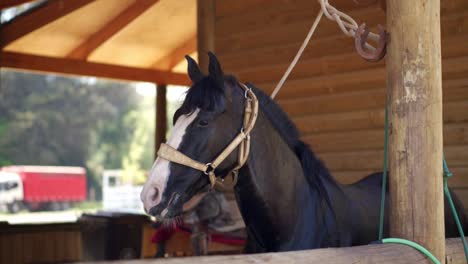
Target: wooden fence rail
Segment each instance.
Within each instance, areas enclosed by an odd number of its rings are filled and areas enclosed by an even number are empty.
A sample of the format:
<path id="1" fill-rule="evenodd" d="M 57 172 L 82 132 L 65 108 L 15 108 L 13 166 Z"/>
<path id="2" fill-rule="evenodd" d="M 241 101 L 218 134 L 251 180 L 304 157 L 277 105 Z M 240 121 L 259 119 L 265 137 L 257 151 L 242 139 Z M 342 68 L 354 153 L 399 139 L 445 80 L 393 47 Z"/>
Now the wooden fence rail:
<path id="1" fill-rule="evenodd" d="M 262 263 L 267 264 L 286 263 L 290 264 L 295 263 L 326 263 L 330 264 L 341 263 L 390 263 L 394 264 L 405 263 L 432 263 L 416 250 L 408 246 L 393 244 L 381 244 L 379 245 L 372 245 L 342 248 L 333 248 L 277 253 L 273 253 L 246 255 L 210 256 L 203 257 L 175 258 L 151 260 L 140 260 L 116 262 L 107 262 L 108 263 L 126 263 L 130 264 L 147 263 L 170 264 L 176 264 L 199 263 L 203 264 L 226 263 L 232 264 L 251 263 L 257 264 Z M 451 264 L 466 263 L 461 240 L 458 238 L 446 239 L 446 263 Z M 101 264 L 105 264 L 106 262 L 100 262 Z"/>

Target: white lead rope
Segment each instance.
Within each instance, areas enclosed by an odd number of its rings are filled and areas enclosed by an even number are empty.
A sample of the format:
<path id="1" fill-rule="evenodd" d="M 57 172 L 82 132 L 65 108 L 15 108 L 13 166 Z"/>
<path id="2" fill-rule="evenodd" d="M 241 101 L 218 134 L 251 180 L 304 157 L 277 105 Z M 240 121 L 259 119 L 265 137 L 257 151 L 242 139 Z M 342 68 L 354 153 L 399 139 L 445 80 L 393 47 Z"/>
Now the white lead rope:
<path id="1" fill-rule="evenodd" d="M 321 9 L 314 22 L 306 37 L 295 57 L 291 63 L 281 79 L 276 86 L 271 95 L 271 97 L 273 100 L 281 88 L 291 72 L 297 63 L 303 52 L 307 46 L 311 38 L 315 31 L 317 26 L 321 19 L 324 13 L 322 9 Z"/>
<path id="2" fill-rule="evenodd" d="M 348 15 L 340 11 L 328 3 L 328 0 L 318 0 L 320 4 L 321 8 L 314 22 L 301 46 L 293 60 L 284 74 L 274 89 L 271 95 L 271 98 L 274 99 L 284 84 L 293 69 L 296 65 L 298 61 L 308 44 L 316 29 L 318 24 L 322 18 L 323 14 L 329 19 L 336 22 L 344 34 L 351 37 L 355 37 L 356 32 L 358 28 L 358 25 L 354 19 Z M 370 32 L 369 37 L 374 40 L 378 40 L 379 36 L 377 34 Z M 366 48 L 370 50 L 376 50 L 373 46 L 367 43 L 365 43 Z"/>

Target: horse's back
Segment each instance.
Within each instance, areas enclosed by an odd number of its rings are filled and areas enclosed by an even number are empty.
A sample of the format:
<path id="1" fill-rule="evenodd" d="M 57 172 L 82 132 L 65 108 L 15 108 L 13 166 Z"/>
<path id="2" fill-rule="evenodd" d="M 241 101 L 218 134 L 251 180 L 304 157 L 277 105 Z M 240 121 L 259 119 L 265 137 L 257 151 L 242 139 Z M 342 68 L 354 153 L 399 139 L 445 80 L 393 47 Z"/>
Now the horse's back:
<path id="1" fill-rule="evenodd" d="M 382 184 L 383 174 L 382 172 L 378 172 L 369 175 L 358 181 L 349 185 L 349 186 L 353 186 L 358 188 L 363 187 L 367 187 L 371 186 L 372 187 L 376 187 L 381 188 Z"/>
<path id="2" fill-rule="evenodd" d="M 349 202 L 350 210 L 349 212 L 342 216 L 352 220 L 350 231 L 352 238 L 352 245 L 358 245 L 367 244 L 378 239 L 378 228 L 380 209 L 381 186 L 382 182 L 382 173 L 373 173 L 358 181 L 352 184 L 342 185 L 342 188 Z M 388 208 L 388 201 L 385 206 Z M 387 226 L 385 229 L 388 230 Z"/>
<path id="3" fill-rule="evenodd" d="M 378 223 L 380 208 L 380 203 L 383 174 L 380 172 L 371 174 L 364 178 L 352 184 L 344 185 L 343 188 L 345 192 L 352 200 L 356 201 L 355 208 L 362 212 L 368 210 L 369 215 L 366 216 L 367 220 L 360 219 L 365 223 L 368 224 L 368 231 L 374 232 L 375 228 Z M 449 204 L 447 199 L 444 194 L 445 224 L 446 237 L 458 237 L 459 235 L 457 227 Z M 452 190 L 450 190 L 451 196 L 458 213 L 460 221 L 465 232 L 468 231 L 468 219 L 465 213 L 463 204 Z M 389 202 L 388 195 L 388 185 L 387 183 L 386 194 L 387 197 L 386 202 L 385 223 L 386 221 L 385 229 L 387 230 Z"/>

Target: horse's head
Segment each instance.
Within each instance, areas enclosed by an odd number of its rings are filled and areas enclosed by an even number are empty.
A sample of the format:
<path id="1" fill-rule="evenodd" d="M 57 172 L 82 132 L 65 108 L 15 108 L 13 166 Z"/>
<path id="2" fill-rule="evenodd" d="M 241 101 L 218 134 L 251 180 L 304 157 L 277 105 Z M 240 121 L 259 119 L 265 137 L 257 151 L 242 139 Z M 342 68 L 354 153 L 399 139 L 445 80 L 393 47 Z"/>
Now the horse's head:
<path id="1" fill-rule="evenodd" d="M 211 162 L 237 135 L 242 127 L 245 101 L 244 96 L 244 91 L 237 86 L 237 82 L 225 77 L 219 63 L 214 54 L 209 53 L 209 75 L 204 75 L 194 60 L 187 55 L 188 71 L 192 84 L 181 107 L 175 113 L 173 119 L 174 126 L 171 134 L 166 144 L 194 160 L 203 164 Z M 141 194 L 141 199 L 147 212 L 162 219 L 169 219 L 179 215 L 197 203 L 210 188 L 210 179 L 204 172 L 158 157 L 155 162 L 150 172 Z M 216 175 L 223 175 L 237 164 L 237 155 L 233 151 L 216 169 Z"/>

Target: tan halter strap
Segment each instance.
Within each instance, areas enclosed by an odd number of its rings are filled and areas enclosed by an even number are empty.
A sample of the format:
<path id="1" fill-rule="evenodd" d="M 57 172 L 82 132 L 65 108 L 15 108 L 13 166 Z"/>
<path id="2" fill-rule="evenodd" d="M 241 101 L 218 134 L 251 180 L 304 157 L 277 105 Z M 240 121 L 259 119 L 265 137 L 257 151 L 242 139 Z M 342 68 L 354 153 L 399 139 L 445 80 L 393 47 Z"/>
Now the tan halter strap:
<path id="1" fill-rule="evenodd" d="M 210 164 L 204 164 L 194 160 L 180 152 L 174 148 L 169 145 L 162 143 L 157 153 L 158 157 L 195 169 L 203 172 L 210 177 L 210 182 L 213 187 L 216 178 L 214 174 L 214 170 L 210 170 Z"/>
<path id="2" fill-rule="evenodd" d="M 211 162 L 206 164 L 196 161 L 170 146 L 162 142 L 157 154 L 161 158 L 176 163 L 201 171 L 209 177 L 211 188 L 215 187 L 215 185 L 219 188 L 226 188 L 223 183 L 224 178 L 218 182 L 214 170 L 239 146 L 238 157 L 238 163 L 228 174 L 232 175 L 233 178 L 232 187 L 237 183 L 238 171 L 246 162 L 248 158 L 250 150 L 250 131 L 254 128 L 258 114 L 258 100 L 252 90 L 242 83 L 238 84 L 243 88 L 246 100 L 244 114 L 243 126 L 240 132 L 220 154 Z"/>

